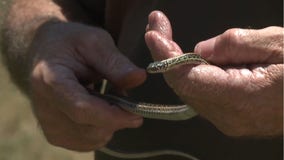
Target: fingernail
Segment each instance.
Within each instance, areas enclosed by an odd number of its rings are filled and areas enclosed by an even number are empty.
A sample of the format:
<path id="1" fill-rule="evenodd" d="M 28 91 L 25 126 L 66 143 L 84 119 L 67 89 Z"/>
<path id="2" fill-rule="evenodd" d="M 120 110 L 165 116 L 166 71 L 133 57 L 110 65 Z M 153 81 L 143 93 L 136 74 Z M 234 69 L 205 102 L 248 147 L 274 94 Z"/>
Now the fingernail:
<path id="1" fill-rule="evenodd" d="M 195 47 L 194 50 L 194 52 L 201 55 L 202 49 L 201 51 L 200 44 L 199 42 Z"/>
<path id="2" fill-rule="evenodd" d="M 199 54 L 204 58 L 211 59 L 209 58 L 213 55 L 214 51 L 215 43 L 216 39 L 214 38 L 209 39 L 204 41 L 199 42 L 195 47 L 194 51 Z"/>

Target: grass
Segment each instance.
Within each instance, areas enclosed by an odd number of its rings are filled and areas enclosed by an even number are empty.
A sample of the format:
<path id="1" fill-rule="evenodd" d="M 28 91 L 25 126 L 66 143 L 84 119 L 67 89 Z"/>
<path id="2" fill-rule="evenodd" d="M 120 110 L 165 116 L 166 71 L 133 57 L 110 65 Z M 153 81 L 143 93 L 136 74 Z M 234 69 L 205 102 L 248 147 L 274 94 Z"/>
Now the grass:
<path id="1" fill-rule="evenodd" d="M 9 75 L 4 66 L 0 56 L 0 160 L 48 160 L 52 159 L 61 160 L 93 160 L 93 153 L 79 153 L 70 151 L 60 148 L 49 145 L 46 141 L 38 126 L 34 117 L 32 113 L 30 104 L 28 100 L 21 93 L 11 82 Z M 7 8 L 10 0 L 0 0 L 0 28 L 2 25 L 2 20 L 4 16 L 6 8 Z"/>

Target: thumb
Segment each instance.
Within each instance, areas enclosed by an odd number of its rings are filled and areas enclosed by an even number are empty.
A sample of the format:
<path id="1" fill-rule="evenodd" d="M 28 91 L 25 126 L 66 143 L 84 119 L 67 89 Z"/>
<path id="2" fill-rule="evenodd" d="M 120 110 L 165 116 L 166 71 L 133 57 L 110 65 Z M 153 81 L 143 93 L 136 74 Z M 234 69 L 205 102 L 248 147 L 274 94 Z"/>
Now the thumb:
<path id="1" fill-rule="evenodd" d="M 117 87 L 121 88 L 126 89 L 132 88 L 137 86 L 144 82 L 146 78 L 146 74 L 145 70 L 138 67 L 134 64 L 126 57 L 121 53 L 115 45 L 110 35 L 103 30 L 103 33 L 94 35 L 89 37 L 85 43 L 84 52 L 87 54 L 83 54 L 87 64 L 89 66 L 97 72 L 101 74 L 113 84 Z"/>
<path id="2" fill-rule="evenodd" d="M 149 14 L 148 21 L 148 23 L 145 35 L 145 41 L 151 53 L 154 60 L 161 60 L 173 57 L 182 54 L 182 50 L 181 49 L 172 39 L 172 28 L 169 20 L 166 16 L 165 14 L 160 11 L 154 11 Z"/>
<path id="3" fill-rule="evenodd" d="M 216 64 L 222 65 L 233 64 L 245 64 L 268 63 L 283 63 L 283 30 L 279 27 L 270 27 L 259 30 L 245 29 L 230 29 L 222 34 L 208 40 L 198 43 L 195 48 L 195 52 L 200 54 L 210 62 Z"/>
<path id="4" fill-rule="evenodd" d="M 107 54 L 105 54 L 104 58 L 101 59 L 101 64 L 97 63 L 96 68 L 99 71 L 113 84 L 117 87 L 125 89 L 127 89 L 135 87 L 143 83 L 146 79 L 146 73 L 144 69 L 138 67 L 130 61 L 130 60 L 117 50 L 113 52 L 107 52 Z"/>

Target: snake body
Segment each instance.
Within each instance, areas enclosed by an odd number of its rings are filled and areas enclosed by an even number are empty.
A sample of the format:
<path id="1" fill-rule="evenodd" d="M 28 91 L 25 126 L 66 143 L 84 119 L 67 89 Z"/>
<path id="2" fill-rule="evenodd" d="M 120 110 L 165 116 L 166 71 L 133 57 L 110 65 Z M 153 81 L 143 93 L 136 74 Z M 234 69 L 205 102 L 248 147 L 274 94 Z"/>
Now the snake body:
<path id="1" fill-rule="evenodd" d="M 109 102 L 109 103 L 114 104 L 118 106 L 127 111 L 131 112 L 135 114 L 141 115 L 145 118 L 157 119 L 168 120 L 185 120 L 193 117 L 197 115 L 195 111 L 190 107 L 186 105 L 173 105 L 155 104 L 138 102 L 134 102 L 132 101 L 126 100 L 126 98 L 107 94 L 103 95 L 96 93 L 91 93 L 93 94 Z"/>
<path id="2" fill-rule="evenodd" d="M 167 120 L 184 120 L 189 119 L 197 115 L 193 108 L 188 105 L 165 105 L 161 104 L 139 103 L 126 100 L 126 98 L 112 95 L 108 95 L 95 93 L 91 93 L 99 97 L 104 99 L 109 102 L 118 106 L 125 110 L 142 116 L 146 118 L 158 119 Z M 149 64 L 147 68 L 147 73 L 161 73 L 166 72 L 172 69 L 181 65 L 190 64 L 196 64 L 194 65 L 203 64 L 208 64 L 200 55 L 192 53 L 186 53 L 179 56 L 160 61 L 157 61 Z M 143 158 L 147 158 L 152 157 L 163 155 L 173 155 L 182 157 L 186 158 L 190 160 L 199 160 L 196 158 L 189 154 L 182 152 L 174 150 L 160 150 L 144 152 L 134 153 L 126 153 L 116 150 L 105 147 L 99 150 L 100 151 L 112 156 L 125 159 Z"/>
<path id="3" fill-rule="evenodd" d="M 207 64 L 209 63 L 200 56 L 200 55 L 193 53 L 187 53 L 174 57 L 170 58 L 160 61 L 153 62 L 148 65 L 147 70 L 148 73 L 162 73 L 170 70 L 176 67 L 187 64 Z"/>
<path id="4" fill-rule="evenodd" d="M 188 105 L 167 105 L 161 104 L 139 103 L 126 100 L 126 97 L 121 97 L 112 95 L 102 94 L 102 95 L 94 93 L 98 96 L 120 107 L 125 110 L 142 116 L 146 118 L 156 119 L 169 120 L 184 120 L 189 119 L 197 115 L 193 108 Z M 146 69 L 148 73 L 163 73 L 171 70 L 176 67 L 187 64 L 208 64 L 200 55 L 193 53 L 185 53 L 185 54 L 164 60 L 150 63 Z"/>

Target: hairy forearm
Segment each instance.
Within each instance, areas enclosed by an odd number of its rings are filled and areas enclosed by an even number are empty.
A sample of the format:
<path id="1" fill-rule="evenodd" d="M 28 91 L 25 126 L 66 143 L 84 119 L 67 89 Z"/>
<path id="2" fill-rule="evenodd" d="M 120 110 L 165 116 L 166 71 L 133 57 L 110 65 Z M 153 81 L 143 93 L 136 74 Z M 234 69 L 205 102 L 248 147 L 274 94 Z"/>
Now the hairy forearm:
<path id="1" fill-rule="evenodd" d="M 51 23 L 60 21 L 64 22 L 81 20 L 79 21 L 88 21 L 88 18 L 80 8 L 76 1 L 70 0 L 14 0 L 6 19 L 4 26 L 3 33 L 3 52 L 6 64 L 11 74 L 12 80 L 19 86 L 22 91 L 27 92 L 29 91 L 29 75 L 32 64 L 33 55 L 28 52 L 29 47 L 38 28 L 43 24 L 49 22 Z"/>

